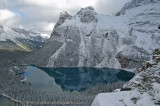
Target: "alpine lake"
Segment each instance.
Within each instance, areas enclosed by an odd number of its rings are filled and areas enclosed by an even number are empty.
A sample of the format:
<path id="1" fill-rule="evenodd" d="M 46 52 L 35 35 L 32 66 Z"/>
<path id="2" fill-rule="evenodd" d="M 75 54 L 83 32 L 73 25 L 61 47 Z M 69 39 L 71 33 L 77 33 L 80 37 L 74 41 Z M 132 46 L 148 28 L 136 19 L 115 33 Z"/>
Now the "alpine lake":
<path id="1" fill-rule="evenodd" d="M 26 66 L 26 67 L 23 74 L 27 82 L 30 82 L 33 87 L 49 91 L 60 92 L 60 93 L 66 91 L 76 91 L 80 92 L 92 87 L 93 87 L 98 84 L 105 84 L 109 83 L 122 82 L 122 81 L 126 82 L 130 80 L 135 74 L 130 72 L 119 69 L 101 68 L 88 68 L 84 67 L 78 68 L 80 67 L 70 68 L 63 67 L 57 68 L 50 68 L 31 66 Z"/>
<path id="2" fill-rule="evenodd" d="M 101 68 L 92 68 L 82 67 L 68 68 L 64 67 L 56 68 L 36 67 L 38 66 L 28 65 L 30 66 L 17 66 L 19 67 L 23 67 L 23 71 L 17 74 L 23 76 L 24 80 L 22 80 L 29 83 L 34 87 L 43 90 L 56 92 L 57 93 L 70 92 L 75 91 L 79 92 L 84 91 L 97 85 L 98 84 L 103 84 L 121 82 L 126 82 L 133 78 L 135 74 L 130 72 L 119 69 Z M 3 106 L 16 106 L 15 102 L 14 102 L 3 96 L 0 96 L 0 104 Z"/>

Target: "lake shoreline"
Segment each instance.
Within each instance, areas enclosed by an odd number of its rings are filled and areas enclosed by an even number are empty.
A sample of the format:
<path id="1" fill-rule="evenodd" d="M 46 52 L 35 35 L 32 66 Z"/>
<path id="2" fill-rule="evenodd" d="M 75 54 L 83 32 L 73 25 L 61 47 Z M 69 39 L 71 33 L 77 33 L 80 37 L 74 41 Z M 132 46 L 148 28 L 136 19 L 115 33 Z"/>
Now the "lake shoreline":
<path id="1" fill-rule="evenodd" d="M 7 98 L 8 100 L 14 102 L 14 104 L 18 104 L 18 106 L 23 106 L 21 102 L 21 101 L 16 100 L 2 93 L 2 95 L 0 92 L 0 96 Z"/>
<path id="2" fill-rule="evenodd" d="M 65 93 L 61 95 L 57 96 L 57 95 L 48 91 L 41 90 L 28 85 L 28 84 L 21 81 L 21 79 L 22 77 L 19 78 L 19 77 L 14 74 L 16 73 L 11 72 L 9 66 L 13 69 L 15 65 L 8 63 L 5 63 L 5 65 L 7 64 L 6 68 L 3 64 L 2 66 L 3 66 L 2 70 L 0 70 L 0 78 L 2 83 L 0 83 L 0 86 L 2 86 L 0 95 L 1 95 L 12 101 L 15 103 L 20 104 L 17 106 L 22 106 L 27 104 L 27 100 L 31 105 L 34 102 L 38 103 L 39 102 L 47 102 L 45 101 L 52 103 L 53 99 L 56 103 L 56 100 L 58 100 L 58 102 L 66 102 L 71 101 L 75 104 L 77 100 L 78 101 L 85 103 L 80 106 L 82 106 L 87 105 L 85 106 L 90 106 L 97 93 L 101 92 L 102 91 L 97 91 L 92 93 L 92 91 L 95 91 L 99 86 L 96 87 L 81 94 L 77 93 Z M 106 92 L 106 88 L 104 85 L 104 89 L 103 92 Z M 21 72 L 22 70 L 18 71 L 16 72 Z M 22 91 L 18 93 L 17 92 L 17 91 Z M 48 99 L 46 101 L 46 98 L 50 98 Z M 17 98 L 17 100 L 15 99 L 13 98 Z M 21 66 L 25 66 L 24 65 L 21 65 Z M 28 66 L 29 65 L 25 65 L 26 66 Z M 14 86 L 11 85 L 14 84 Z M 10 91 L 10 93 L 7 92 Z M 16 67 L 15 69 L 17 70 Z M 100 68 L 103 69 L 105 68 Z M 34 92 L 34 96 L 33 94 Z M 24 97 L 25 95 L 25 99 Z M 23 71 L 24 73 L 24 70 Z M 101 88 L 101 85 L 100 86 Z"/>

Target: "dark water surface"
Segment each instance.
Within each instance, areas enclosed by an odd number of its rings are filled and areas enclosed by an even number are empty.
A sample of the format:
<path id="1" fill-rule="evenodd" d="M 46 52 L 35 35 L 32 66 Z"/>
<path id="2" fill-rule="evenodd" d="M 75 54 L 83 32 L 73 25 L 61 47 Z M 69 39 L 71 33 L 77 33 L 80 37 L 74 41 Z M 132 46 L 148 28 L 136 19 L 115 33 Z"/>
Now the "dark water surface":
<path id="1" fill-rule="evenodd" d="M 136 74 L 122 70 L 105 68 L 63 68 L 65 67 L 59 68 L 49 68 L 30 66 L 26 66 L 26 69 L 24 75 L 27 79 L 27 81 L 31 83 L 31 85 L 37 88 L 44 89 L 42 90 L 47 90 L 57 92 L 62 92 L 65 90 L 74 91 L 72 90 L 78 91 L 82 91 L 95 86 L 96 84 L 103 83 L 101 84 L 112 83 L 122 81 L 128 81 Z"/>
<path id="2" fill-rule="evenodd" d="M 67 91 L 69 92 L 74 90 L 79 92 L 95 86 L 96 85 L 101 83 L 102 84 L 112 83 L 124 81 L 128 81 L 136 74 L 122 70 L 113 69 L 105 68 L 63 68 L 65 67 L 59 68 L 48 68 L 32 66 L 22 66 L 25 67 L 24 73 L 19 73 L 20 75 L 24 75 L 27 82 L 31 83 L 31 84 L 33 87 L 48 91 L 52 91 L 55 93 L 59 94 Z M 6 97 L 0 96 L 0 106 L 15 106 L 15 103 L 11 101 L 9 101 Z"/>

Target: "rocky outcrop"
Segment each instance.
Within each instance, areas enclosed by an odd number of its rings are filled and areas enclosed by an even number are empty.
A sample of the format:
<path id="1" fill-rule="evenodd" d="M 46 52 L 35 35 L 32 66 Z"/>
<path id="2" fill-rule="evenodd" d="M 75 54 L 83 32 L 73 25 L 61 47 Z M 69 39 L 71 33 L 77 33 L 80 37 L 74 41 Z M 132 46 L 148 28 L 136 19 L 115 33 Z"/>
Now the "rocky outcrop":
<path id="1" fill-rule="evenodd" d="M 145 94 L 145 93 L 149 94 L 150 97 L 151 95 L 154 105 L 159 105 L 160 103 L 159 99 L 160 91 L 159 87 L 160 87 L 160 60 L 159 61 L 160 57 L 160 51 L 159 49 L 155 49 L 153 53 L 153 57 L 152 61 L 148 62 L 147 61 L 144 65 L 139 71 L 135 77 L 124 85 L 123 88 L 128 88 L 137 89 L 140 93 L 141 94 Z M 141 98 L 137 98 L 137 100 L 139 99 Z"/>
<path id="2" fill-rule="evenodd" d="M 64 11 L 60 13 L 60 16 L 58 21 L 55 26 L 55 28 L 64 23 L 66 19 L 70 19 L 69 20 L 73 17 L 70 15 L 65 11 Z"/>
<path id="3" fill-rule="evenodd" d="M 90 7 L 83 8 L 76 14 L 80 17 L 80 21 L 84 23 L 95 22 L 99 21 L 98 20 L 96 16 L 94 15 L 98 14 L 94 11 L 94 8 L 90 6 Z"/>
<path id="4" fill-rule="evenodd" d="M 152 55 L 157 57 L 157 59 L 154 58 L 152 61 L 145 63 L 141 70 L 138 72 L 137 73 L 130 81 L 123 85 L 123 88 L 114 90 L 113 92 L 107 93 L 101 93 L 97 95 L 96 96 L 91 106 L 105 106 L 109 104 L 111 106 L 121 105 L 126 106 L 159 106 L 160 104 L 160 60 L 156 60 L 159 58 L 160 58 L 160 51 L 159 49 L 155 49 L 155 50 Z M 114 101 L 111 101 L 112 100 Z"/>

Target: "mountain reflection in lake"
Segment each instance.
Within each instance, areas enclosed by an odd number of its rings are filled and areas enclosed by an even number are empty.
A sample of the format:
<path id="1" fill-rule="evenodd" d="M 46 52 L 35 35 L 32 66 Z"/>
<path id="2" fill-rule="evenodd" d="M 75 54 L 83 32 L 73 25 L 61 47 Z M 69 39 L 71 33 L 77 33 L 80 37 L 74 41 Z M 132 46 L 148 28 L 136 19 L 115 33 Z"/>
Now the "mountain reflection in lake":
<path id="1" fill-rule="evenodd" d="M 112 83 L 122 81 L 127 81 L 131 79 L 134 75 L 134 73 L 128 72 L 123 70 L 104 68 L 64 68 L 66 67 L 58 68 L 48 68 L 31 66 L 27 66 L 26 72 L 23 74 L 27 77 L 27 81 L 29 82 L 35 87 L 47 90 L 55 91 L 56 89 L 56 92 L 62 92 L 62 88 L 64 90 L 68 90 L 72 91 L 74 90 L 78 91 L 82 91 L 89 88 L 95 86 L 96 84 L 103 83 L 101 84 Z"/>

